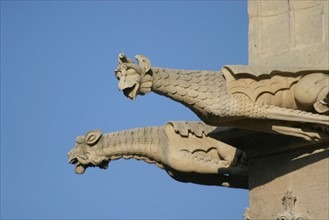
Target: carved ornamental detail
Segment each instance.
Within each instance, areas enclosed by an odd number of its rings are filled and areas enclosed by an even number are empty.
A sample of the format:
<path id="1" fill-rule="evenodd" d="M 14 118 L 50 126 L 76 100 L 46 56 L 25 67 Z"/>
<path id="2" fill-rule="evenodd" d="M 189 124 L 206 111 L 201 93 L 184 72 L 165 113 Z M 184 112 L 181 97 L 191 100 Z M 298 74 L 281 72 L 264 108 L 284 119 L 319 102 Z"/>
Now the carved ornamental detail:
<path id="1" fill-rule="evenodd" d="M 226 126 L 271 133 L 276 133 L 298 137 L 311 141 L 317 141 L 328 137 L 329 116 L 329 70 L 325 69 L 316 70 L 301 68 L 297 68 L 285 70 L 277 70 L 266 67 L 232 66 L 224 66 L 221 71 L 185 70 L 152 67 L 150 60 L 146 57 L 141 55 L 136 55 L 137 65 L 123 54 L 119 54 L 118 63 L 115 74 L 119 81 L 118 86 L 125 96 L 133 100 L 139 95 L 143 95 L 152 92 L 165 96 L 184 105 L 192 110 L 205 123 L 214 126 Z"/>
<path id="2" fill-rule="evenodd" d="M 163 169 L 176 180 L 184 182 L 242 188 L 248 188 L 248 158 L 245 152 L 244 143 L 236 133 L 237 130 L 242 131 L 244 137 L 250 134 L 246 131 L 271 133 L 297 137 L 309 141 L 329 141 L 329 70 L 324 68 L 315 69 L 299 68 L 280 70 L 268 67 L 232 66 L 224 66 L 221 71 L 191 70 L 186 70 L 152 67 L 150 60 L 146 56 L 136 55 L 137 63 L 123 54 L 119 54 L 115 75 L 118 80 L 118 88 L 129 98 L 133 100 L 139 95 L 143 95 L 152 92 L 162 95 L 182 104 L 192 110 L 203 122 L 170 122 L 163 126 L 139 128 L 105 134 L 98 130 L 90 132 L 76 139 L 76 145 L 68 154 L 69 162 L 76 165 L 75 169 L 76 173 L 81 174 L 89 167 L 107 168 L 110 161 L 122 158 L 128 159 L 132 158 L 154 164 Z M 284 203 L 288 214 L 293 211 L 294 200 L 287 194 Z M 228 138 L 223 140 L 223 127 L 230 127 Z"/>
<path id="3" fill-rule="evenodd" d="M 283 198 L 282 199 L 282 203 L 284 207 L 285 211 L 281 213 L 279 213 L 275 219 L 276 220 L 306 220 L 308 219 L 295 212 L 295 204 L 297 200 L 296 196 L 295 195 L 294 197 L 292 191 L 287 191 Z"/>
<path id="4" fill-rule="evenodd" d="M 190 182 L 207 185 L 216 185 L 239 188 L 248 188 L 248 160 L 246 154 L 240 150 L 218 140 L 214 136 L 216 127 L 209 126 L 201 122 L 170 122 L 163 126 L 139 128 L 104 134 L 99 130 L 91 131 L 84 135 L 76 138 L 76 145 L 68 154 L 69 162 L 76 165 L 74 170 L 78 174 L 83 174 L 87 168 L 97 166 L 104 169 L 108 167 L 109 162 L 122 158 L 127 159 L 131 158 L 144 161 L 156 165 L 160 168 L 166 170 L 169 175 L 177 181 L 186 182 Z"/>

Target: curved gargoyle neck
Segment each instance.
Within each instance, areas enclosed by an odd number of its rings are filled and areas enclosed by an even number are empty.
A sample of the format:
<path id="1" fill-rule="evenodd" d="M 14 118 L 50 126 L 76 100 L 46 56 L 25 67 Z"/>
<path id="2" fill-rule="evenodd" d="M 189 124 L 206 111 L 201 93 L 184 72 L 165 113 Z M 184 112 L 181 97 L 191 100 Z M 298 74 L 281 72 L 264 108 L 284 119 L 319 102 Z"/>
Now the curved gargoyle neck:
<path id="1" fill-rule="evenodd" d="M 133 158 L 139 160 L 143 160 L 149 163 L 153 163 L 162 168 L 159 153 L 159 147 L 160 137 L 163 132 L 160 127 L 146 127 L 144 128 L 140 128 L 110 133 L 103 135 L 102 139 L 103 143 L 102 152 L 103 155 L 110 160 L 114 160 L 122 158 L 128 159 Z"/>
<path id="2" fill-rule="evenodd" d="M 167 97 L 184 105 L 192 110 L 202 119 L 209 116 L 205 113 L 209 111 L 206 109 L 215 104 L 220 103 L 220 99 L 225 99 L 229 96 L 227 92 L 225 79 L 220 71 L 189 70 L 166 69 L 162 68 L 152 67 L 151 71 L 152 81 L 151 91 Z"/>

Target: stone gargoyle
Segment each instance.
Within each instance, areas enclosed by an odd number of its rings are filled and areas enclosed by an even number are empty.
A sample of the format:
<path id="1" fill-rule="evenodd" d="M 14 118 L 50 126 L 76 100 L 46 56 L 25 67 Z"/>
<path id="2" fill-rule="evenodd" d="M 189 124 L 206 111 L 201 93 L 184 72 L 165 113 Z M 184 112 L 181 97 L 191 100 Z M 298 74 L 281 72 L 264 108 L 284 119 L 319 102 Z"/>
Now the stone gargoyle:
<path id="1" fill-rule="evenodd" d="M 181 103 L 192 110 L 200 119 L 209 125 L 232 127 L 299 137 L 309 141 L 316 141 L 328 138 L 329 112 L 329 69 L 323 69 L 313 70 L 309 68 L 297 68 L 279 71 L 272 68 L 240 66 L 224 66 L 221 71 L 181 70 L 152 67 L 149 58 L 136 54 L 137 64 L 123 54 L 119 54 L 118 60 L 119 64 L 115 71 L 115 75 L 119 81 L 118 86 L 126 96 L 133 100 L 139 95 L 143 95 L 152 91 Z"/>
<path id="2" fill-rule="evenodd" d="M 209 126 L 201 122 L 170 122 L 163 126 L 139 128 L 104 134 L 99 130 L 90 131 L 87 134 L 76 139 L 76 145 L 68 154 L 69 162 L 76 165 L 75 172 L 79 174 L 83 174 L 86 168 L 97 166 L 101 168 L 107 168 L 110 161 L 122 158 L 128 159 L 132 158 L 154 164 L 167 171 L 168 174 L 176 180 L 183 182 L 189 182 L 207 185 L 215 185 L 239 188 L 248 188 L 248 160 L 246 154 L 242 151 L 216 139 L 216 127 Z"/>

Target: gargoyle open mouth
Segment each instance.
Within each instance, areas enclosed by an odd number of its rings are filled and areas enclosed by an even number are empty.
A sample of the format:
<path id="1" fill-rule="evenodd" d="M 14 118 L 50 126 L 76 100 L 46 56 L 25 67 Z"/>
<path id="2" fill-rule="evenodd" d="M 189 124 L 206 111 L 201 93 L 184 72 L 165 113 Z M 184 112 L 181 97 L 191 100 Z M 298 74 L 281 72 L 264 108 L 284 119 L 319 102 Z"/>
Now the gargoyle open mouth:
<path id="1" fill-rule="evenodd" d="M 79 174 L 83 174 L 87 168 L 92 167 L 96 167 L 96 165 L 95 165 L 91 163 L 85 164 L 80 163 L 77 158 L 73 158 L 69 160 L 69 163 L 72 164 L 76 164 L 75 169 L 75 173 Z M 110 161 L 105 160 L 103 161 L 98 165 L 97 165 L 99 168 L 103 169 L 107 169 L 108 167 L 108 165 Z"/>
<path id="2" fill-rule="evenodd" d="M 69 158 L 69 163 L 72 164 L 76 164 L 78 162 L 77 158 Z"/>
<path id="3" fill-rule="evenodd" d="M 133 100 L 135 100 L 137 96 L 138 84 L 134 84 L 133 86 L 125 88 L 124 90 L 123 88 L 123 92 L 125 96 Z"/>
<path id="4" fill-rule="evenodd" d="M 70 164 L 76 164 L 75 169 L 75 173 L 79 174 L 83 174 L 88 166 L 89 165 L 84 165 L 79 162 L 78 159 L 74 157 L 75 158 L 70 158 L 69 161 Z"/>
<path id="5" fill-rule="evenodd" d="M 78 163 L 77 163 L 75 167 L 75 173 L 78 174 L 83 174 L 85 171 L 87 167 L 88 169 L 88 166 Z"/>

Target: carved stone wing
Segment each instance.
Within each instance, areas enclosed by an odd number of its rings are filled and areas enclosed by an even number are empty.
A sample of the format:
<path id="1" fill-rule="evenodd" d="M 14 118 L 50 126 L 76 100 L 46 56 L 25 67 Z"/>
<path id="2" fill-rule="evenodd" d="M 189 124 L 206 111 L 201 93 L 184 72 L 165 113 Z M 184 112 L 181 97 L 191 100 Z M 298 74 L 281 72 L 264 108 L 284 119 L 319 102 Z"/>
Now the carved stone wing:
<path id="1" fill-rule="evenodd" d="M 189 133 L 191 133 L 200 138 L 204 135 L 207 135 L 218 127 L 209 126 L 202 122 L 198 122 L 180 121 L 172 121 L 167 123 L 173 126 L 174 130 L 182 136 L 184 137 L 188 137 Z"/>
<path id="2" fill-rule="evenodd" d="M 302 76 L 306 74 L 318 72 L 326 72 L 324 68 L 317 68 L 320 70 L 306 70 L 311 68 L 289 68 L 279 71 L 274 67 L 260 67 L 238 66 L 224 66 L 222 70 L 224 75 L 227 80 L 227 85 L 229 90 L 231 94 L 241 93 L 247 95 L 255 103 L 261 94 L 268 93 L 273 95 L 279 91 L 284 90 L 290 89 L 293 84 L 297 83 Z"/>
<path id="3" fill-rule="evenodd" d="M 278 76 L 275 76 L 270 79 L 266 79 L 258 81 L 254 79 L 250 78 L 243 78 L 233 81 L 230 82 L 228 87 L 232 95 L 233 94 L 238 93 L 242 93 L 246 95 L 254 102 L 256 102 L 259 96 L 264 93 L 269 93 L 273 95 L 277 92 L 281 90 L 291 89 L 290 88 L 291 86 L 298 81 L 300 77 L 285 77 L 277 75 Z"/>

